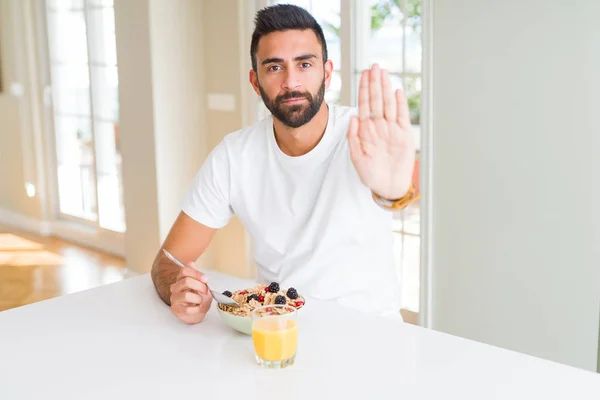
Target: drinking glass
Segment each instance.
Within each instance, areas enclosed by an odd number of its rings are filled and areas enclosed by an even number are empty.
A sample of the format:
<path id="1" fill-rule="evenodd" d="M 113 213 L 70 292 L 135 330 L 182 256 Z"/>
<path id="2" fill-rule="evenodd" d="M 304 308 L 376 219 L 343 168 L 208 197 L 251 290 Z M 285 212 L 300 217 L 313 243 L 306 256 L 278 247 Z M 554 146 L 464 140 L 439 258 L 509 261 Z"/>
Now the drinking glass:
<path id="1" fill-rule="evenodd" d="M 296 355 L 298 337 L 297 314 L 296 308 L 288 305 L 268 305 L 259 307 L 252 311 L 252 336 L 257 363 L 262 367 L 269 368 L 284 368 L 294 364 Z"/>

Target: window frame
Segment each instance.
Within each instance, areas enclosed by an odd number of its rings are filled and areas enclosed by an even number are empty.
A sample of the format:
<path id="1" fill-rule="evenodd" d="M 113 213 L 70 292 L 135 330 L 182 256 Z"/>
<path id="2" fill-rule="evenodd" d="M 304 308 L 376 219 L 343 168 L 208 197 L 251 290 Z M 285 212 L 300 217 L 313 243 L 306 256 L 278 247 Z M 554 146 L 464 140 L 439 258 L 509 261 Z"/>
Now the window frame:
<path id="1" fill-rule="evenodd" d="M 401 225 L 401 229 L 393 229 L 394 233 L 402 234 L 402 243 L 405 237 L 419 237 L 419 301 L 417 317 L 419 325 L 427 327 L 431 326 L 431 259 L 431 245 L 429 229 L 431 219 L 430 188 L 429 164 L 432 141 L 431 134 L 431 106 L 430 102 L 431 90 L 431 50 L 430 46 L 431 38 L 431 0 L 421 0 L 421 65 L 420 72 L 406 72 L 406 34 L 402 39 L 402 72 L 391 72 L 391 74 L 399 76 L 404 87 L 405 78 L 421 78 L 421 99 L 419 124 L 413 124 L 419 162 L 420 191 L 422 195 L 420 202 L 420 221 L 418 234 L 404 229 L 404 211 L 395 214 L 396 226 Z M 340 104 L 356 107 L 358 100 L 358 73 L 370 67 L 370 65 L 360 65 L 367 62 L 359 56 L 369 44 L 367 31 L 371 30 L 370 5 L 367 0 L 339 0 L 341 23 L 340 30 L 341 64 L 340 68 L 342 81 L 340 96 Z M 259 98 L 250 105 L 252 111 L 245 114 L 254 116 L 250 123 L 256 122 L 262 102 Z M 251 21 L 258 10 L 274 3 L 270 0 L 255 0 Z M 407 0 L 402 1 L 403 14 L 406 15 Z M 407 27 L 407 18 L 402 21 L 404 32 Z M 399 268 L 404 269 L 402 256 Z M 413 310 L 402 309 L 414 314 Z"/>
<path id="2" fill-rule="evenodd" d="M 99 190 L 98 159 L 96 133 L 96 124 L 103 121 L 118 124 L 120 119 L 117 115 L 115 119 L 108 119 L 96 114 L 97 111 L 93 101 L 97 98 L 94 91 L 97 82 L 94 77 L 94 66 L 103 66 L 118 67 L 118 59 L 115 65 L 103 64 L 93 61 L 94 40 L 89 33 L 93 30 L 92 12 L 96 10 L 112 9 L 114 19 L 114 5 L 110 6 L 94 4 L 94 0 L 82 0 L 82 8 L 67 9 L 66 11 L 75 11 L 82 12 L 84 17 L 86 34 L 86 61 L 88 68 L 89 91 L 88 91 L 90 106 L 89 115 L 84 115 L 60 112 L 54 108 L 54 102 L 52 101 L 53 73 L 52 69 L 54 65 L 74 65 L 70 63 L 54 62 L 51 57 L 51 35 L 48 19 L 52 12 L 61 12 L 66 10 L 56 11 L 51 9 L 47 1 L 43 0 L 38 0 L 40 5 L 40 17 L 43 28 L 43 37 L 44 47 L 43 52 L 45 82 L 44 91 L 44 101 L 48 114 L 47 129 L 49 138 L 48 155 L 48 166 L 51 171 L 50 191 L 50 205 L 57 224 L 65 231 L 69 225 L 90 230 L 97 233 L 115 243 L 122 241 L 126 230 L 126 219 L 123 220 L 123 231 L 101 225 L 101 214 Z M 95 202 L 95 219 L 89 219 L 83 216 L 69 214 L 61 210 L 58 171 L 59 164 L 58 159 L 57 136 L 55 120 L 56 116 L 70 116 L 84 119 L 90 122 L 91 151 L 93 155 L 93 160 L 90 169 L 93 179 L 93 186 Z M 122 171 L 117 170 L 122 187 L 123 183 Z M 111 247 L 122 247 L 113 245 Z"/>

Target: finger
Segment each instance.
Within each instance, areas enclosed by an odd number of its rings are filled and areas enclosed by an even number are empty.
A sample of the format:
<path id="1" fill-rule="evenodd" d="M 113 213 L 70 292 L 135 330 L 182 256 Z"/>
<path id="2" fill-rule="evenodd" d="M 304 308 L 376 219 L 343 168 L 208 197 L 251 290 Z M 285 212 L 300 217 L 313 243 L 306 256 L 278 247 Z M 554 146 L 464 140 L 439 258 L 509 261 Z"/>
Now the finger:
<path id="1" fill-rule="evenodd" d="M 410 115 L 407 100 L 404 93 L 401 89 L 397 89 L 396 92 L 397 114 L 397 121 L 400 126 L 405 129 L 409 129 L 411 124 L 410 119 Z"/>
<path id="2" fill-rule="evenodd" d="M 381 70 L 378 64 L 375 64 L 370 71 L 369 78 L 369 100 L 371 115 L 374 119 L 379 119 L 383 118 L 383 106 L 382 89 Z"/>
<path id="3" fill-rule="evenodd" d="M 171 297 L 171 305 L 188 306 L 194 306 L 202 304 L 203 299 L 201 295 L 197 293 L 189 291 L 181 292 L 174 293 Z"/>
<path id="4" fill-rule="evenodd" d="M 182 321 L 188 324 L 193 324 L 201 322 L 203 319 L 205 314 L 203 314 L 200 306 L 188 307 L 176 306 L 170 308 L 173 314 Z"/>
<path id="5" fill-rule="evenodd" d="M 205 274 L 204 274 L 195 267 L 195 263 L 194 262 L 190 262 L 186 264 L 186 267 L 182 269 L 187 274 L 192 274 L 188 276 L 190 276 L 194 277 L 199 280 L 200 280 L 205 283 L 207 282 L 207 278 Z"/>
<path id="6" fill-rule="evenodd" d="M 369 93 L 369 71 L 367 70 L 362 72 L 359 88 L 359 96 L 358 100 L 359 114 L 360 119 L 363 120 L 370 118 Z"/>
<path id="7" fill-rule="evenodd" d="M 376 133 L 375 122 L 371 119 L 364 121 L 360 121 L 359 137 L 360 139 L 362 151 L 365 156 L 370 156 L 374 154 L 373 152 L 380 143 Z"/>
<path id="8" fill-rule="evenodd" d="M 206 315 L 201 312 L 193 314 L 186 314 L 178 317 L 181 321 L 189 325 L 192 325 L 197 324 L 203 321 Z"/>
<path id="9" fill-rule="evenodd" d="M 201 306 L 193 306 L 191 307 L 185 307 L 184 312 L 189 315 L 201 313 Z"/>
<path id="10" fill-rule="evenodd" d="M 368 118 L 359 120 L 358 135 L 360 141 L 362 146 L 363 152 L 366 153 L 365 148 L 365 143 L 369 143 L 373 144 L 377 143 L 380 138 L 377 132 L 376 125 L 373 119 Z M 377 120 L 381 132 L 385 131 L 386 127 L 380 125 L 385 125 L 385 121 L 382 119 Z"/>
<path id="11" fill-rule="evenodd" d="M 194 262 L 190 262 L 186 264 L 186 266 L 191 268 L 194 269 L 194 270 L 200 272 L 195 268 L 195 264 Z"/>
<path id="12" fill-rule="evenodd" d="M 171 293 L 176 293 L 188 291 L 192 290 L 199 293 L 207 293 L 208 291 L 207 285 L 191 277 L 183 277 L 174 283 L 171 287 Z"/>
<path id="13" fill-rule="evenodd" d="M 358 133 L 359 128 L 359 124 L 358 117 L 353 116 L 350 121 L 348 132 L 348 138 L 349 146 L 352 158 L 359 157 L 364 154 L 361 145 L 360 139 Z"/>
<path id="14" fill-rule="evenodd" d="M 368 158 L 376 156 L 377 147 L 374 143 L 365 142 L 362 147 L 364 152 L 365 157 Z"/>
<path id="15" fill-rule="evenodd" d="M 396 105 L 396 100 L 393 94 L 391 83 L 388 72 L 383 70 L 382 79 L 382 84 L 384 107 L 384 116 L 387 121 L 396 121 L 397 112 Z"/>
<path id="16" fill-rule="evenodd" d="M 179 276 L 177 281 L 171 286 L 171 292 L 174 293 L 186 291 L 195 291 L 201 293 L 207 293 L 207 286 L 203 283 L 194 278 L 187 276 Z"/>
<path id="17" fill-rule="evenodd" d="M 182 268 L 179 275 L 182 277 L 191 277 L 203 283 L 207 283 L 208 280 L 206 275 L 194 268 L 193 265 L 195 263 L 190 263 L 184 268 Z"/>
<path id="18" fill-rule="evenodd" d="M 208 294 L 204 295 L 203 293 L 202 297 L 202 301 L 200 304 L 200 312 L 205 314 L 206 313 L 207 313 L 212 303 L 212 296 Z"/>
<path id="19" fill-rule="evenodd" d="M 199 305 L 202 303 L 203 299 L 201 295 L 197 293 L 189 291 L 187 291 L 180 294 L 182 298 L 182 303 L 184 302 L 188 304 L 189 305 Z"/>

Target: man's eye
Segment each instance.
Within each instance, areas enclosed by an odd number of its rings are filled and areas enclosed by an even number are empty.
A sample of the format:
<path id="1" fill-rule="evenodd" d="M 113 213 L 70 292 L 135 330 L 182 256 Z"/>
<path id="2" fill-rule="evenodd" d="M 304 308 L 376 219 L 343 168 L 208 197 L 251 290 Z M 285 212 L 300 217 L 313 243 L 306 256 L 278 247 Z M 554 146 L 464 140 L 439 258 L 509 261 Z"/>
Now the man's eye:
<path id="1" fill-rule="evenodd" d="M 274 66 L 271 66 L 267 69 L 270 71 L 276 71 L 281 69 L 281 67 L 277 65 L 272 65 Z"/>
<path id="2" fill-rule="evenodd" d="M 308 68 L 312 65 L 310 63 L 306 62 L 301 64 L 302 68 Z"/>

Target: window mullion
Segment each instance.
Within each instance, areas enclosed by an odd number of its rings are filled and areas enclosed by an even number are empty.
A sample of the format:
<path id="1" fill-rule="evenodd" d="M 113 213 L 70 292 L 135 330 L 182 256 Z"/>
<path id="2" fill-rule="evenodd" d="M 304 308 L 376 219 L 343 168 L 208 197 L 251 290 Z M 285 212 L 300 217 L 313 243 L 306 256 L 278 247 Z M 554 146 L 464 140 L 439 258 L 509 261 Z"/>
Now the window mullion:
<path id="1" fill-rule="evenodd" d="M 403 89 L 407 86 L 405 84 L 406 72 L 406 46 L 407 18 L 406 14 L 407 4 L 407 0 L 401 0 L 402 14 L 402 72 L 402 76 L 401 81 Z"/>
<path id="2" fill-rule="evenodd" d="M 97 160 L 96 143 L 95 120 L 94 116 L 95 114 L 93 90 L 94 83 L 93 80 L 93 75 L 91 61 L 91 51 L 90 46 L 94 44 L 91 38 L 90 31 L 95 31 L 90 28 L 93 23 L 90 13 L 90 7 L 88 3 L 89 0 L 84 0 L 84 14 L 86 31 L 87 49 L 87 57 L 89 81 L 90 111 L 90 129 L 92 140 L 92 147 L 93 161 L 92 165 L 94 188 L 96 203 L 96 227 L 100 228 L 100 209 L 98 187 Z"/>
<path id="3" fill-rule="evenodd" d="M 358 87 L 359 81 L 357 73 L 369 68 L 368 51 L 367 52 L 371 31 L 371 14 L 368 0 L 347 0 L 349 4 L 350 14 L 347 25 L 350 33 L 348 43 L 350 43 L 349 52 L 352 53 L 348 70 L 348 76 L 347 80 L 350 93 L 349 105 L 356 106 L 358 102 Z M 341 20 L 343 25 L 346 20 Z"/>
<path id="4" fill-rule="evenodd" d="M 356 2 L 349 0 L 341 0 L 340 40 L 341 56 L 341 67 L 340 65 L 341 85 L 340 102 L 344 105 L 353 106 L 355 102 L 355 86 L 353 83 L 353 78 L 356 62 L 356 52 L 351 50 L 355 47 L 355 36 L 352 29 L 354 25 L 354 18 L 356 14 Z"/>

